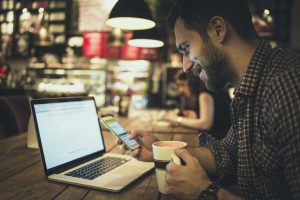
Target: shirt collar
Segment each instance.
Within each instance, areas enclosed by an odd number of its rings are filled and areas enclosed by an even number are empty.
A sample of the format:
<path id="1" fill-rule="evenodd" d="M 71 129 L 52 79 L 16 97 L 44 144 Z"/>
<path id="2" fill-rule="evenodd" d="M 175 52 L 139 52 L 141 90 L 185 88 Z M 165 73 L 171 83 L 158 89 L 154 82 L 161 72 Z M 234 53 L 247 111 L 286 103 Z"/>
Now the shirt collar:
<path id="1" fill-rule="evenodd" d="M 262 70 L 271 52 L 271 48 L 270 44 L 266 41 L 262 40 L 259 44 L 255 51 L 254 55 L 252 57 L 249 65 L 248 66 L 246 73 L 242 79 L 241 83 L 237 86 L 235 87 L 234 91 L 234 95 L 236 96 L 240 95 L 251 96 L 256 94 L 256 91 L 258 84 L 260 73 Z"/>

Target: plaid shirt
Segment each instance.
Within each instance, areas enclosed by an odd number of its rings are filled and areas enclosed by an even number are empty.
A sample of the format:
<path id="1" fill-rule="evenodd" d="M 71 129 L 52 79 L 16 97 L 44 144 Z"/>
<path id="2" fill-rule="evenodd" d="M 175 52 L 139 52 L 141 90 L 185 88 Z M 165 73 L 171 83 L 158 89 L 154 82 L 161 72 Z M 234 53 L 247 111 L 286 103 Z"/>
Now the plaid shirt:
<path id="1" fill-rule="evenodd" d="M 222 141 L 218 142 L 208 135 L 200 134 L 200 140 L 202 145 L 208 147 L 212 152 L 215 158 L 218 175 L 221 181 L 231 178 L 235 180 L 241 195 L 247 199 L 300 199 L 300 57 L 296 54 L 284 51 L 279 48 L 272 49 L 266 41 L 262 41 L 258 47 L 239 86 L 236 87 L 234 92 L 235 96 L 231 104 L 231 115 L 232 125 L 226 137 Z"/>

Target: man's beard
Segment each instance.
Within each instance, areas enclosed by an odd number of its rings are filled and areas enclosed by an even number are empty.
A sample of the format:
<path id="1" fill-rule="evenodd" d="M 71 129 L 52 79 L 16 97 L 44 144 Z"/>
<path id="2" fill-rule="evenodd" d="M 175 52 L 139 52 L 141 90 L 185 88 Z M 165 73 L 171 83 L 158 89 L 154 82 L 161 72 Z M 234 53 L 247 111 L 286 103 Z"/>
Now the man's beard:
<path id="1" fill-rule="evenodd" d="M 193 68 L 193 73 L 198 76 L 199 76 L 202 70 L 204 70 L 207 76 L 207 80 L 205 81 L 205 85 L 208 90 L 213 91 L 217 91 L 221 89 L 226 85 L 226 81 L 224 79 L 221 74 L 224 73 L 224 69 L 228 69 L 229 64 L 229 60 L 227 56 L 223 53 L 218 50 L 212 43 L 210 40 L 206 42 L 205 41 L 203 48 L 204 58 L 206 58 L 206 63 L 202 62 L 201 63 L 198 59 L 194 61 L 195 66 Z"/>

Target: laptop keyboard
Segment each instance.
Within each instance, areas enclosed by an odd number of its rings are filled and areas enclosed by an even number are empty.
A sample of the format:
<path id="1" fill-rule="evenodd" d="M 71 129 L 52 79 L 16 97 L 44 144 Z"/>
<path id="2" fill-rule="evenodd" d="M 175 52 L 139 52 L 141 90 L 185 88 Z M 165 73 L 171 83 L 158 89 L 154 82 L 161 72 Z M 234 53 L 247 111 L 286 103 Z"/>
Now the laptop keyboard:
<path id="1" fill-rule="evenodd" d="M 120 158 L 114 157 L 106 157 L 102 159 L 101 159 L 75 170 L 70 172 L 64 175 L 80 178 L 91 180 L 92 180 L 104 174 L 129 161 L 129 159 Z"/>

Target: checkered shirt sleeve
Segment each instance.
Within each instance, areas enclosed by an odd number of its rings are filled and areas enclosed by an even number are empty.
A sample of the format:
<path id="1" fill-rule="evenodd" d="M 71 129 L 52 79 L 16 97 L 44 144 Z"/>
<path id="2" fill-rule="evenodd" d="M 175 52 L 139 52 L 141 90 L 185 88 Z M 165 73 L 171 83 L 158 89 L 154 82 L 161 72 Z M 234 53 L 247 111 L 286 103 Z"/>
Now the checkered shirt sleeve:
<path id="1" fill-rule="evenodd" d="M 299 65 L 294 68 L 282 74 L 271 82 L 267 88 L 265 95 L 267 102 L 263 112 L 265 113 L 262 125 L 267 132 L 264 135 L 273 133 L 274 137 L 270 138 L 276 149 L 278 157 L 277 161 L 280 160 L 285 180 L 288 185 L 289 190 L 294 199 L 300 199 L 300 126 L 300 84 L 299 80 L 300 74 Z M 276 161 L 271 159 L 266 152 L 263 159 L 267 163 Z"/>
<path id="2" fill-rule="evenodd" d="M 236 150 L 237 152 L 236 145 L 236 141 L 233 129 L 233 127 L 231 127 L 228 132 L 227 135 L 223 140 L 219 141 L 217 140 L 209 134 L 208 134 L 204 132 L 199 135 L 199 139 L 200 145 L 207 148 L 212 152 L 216 162 L 217 176 L 218 179 L 222 182 L 226 180 L 226 179 L 235 175 L 234 168 L 235 170 L 235 163 L 237 162 L 236 157 Z"/>

